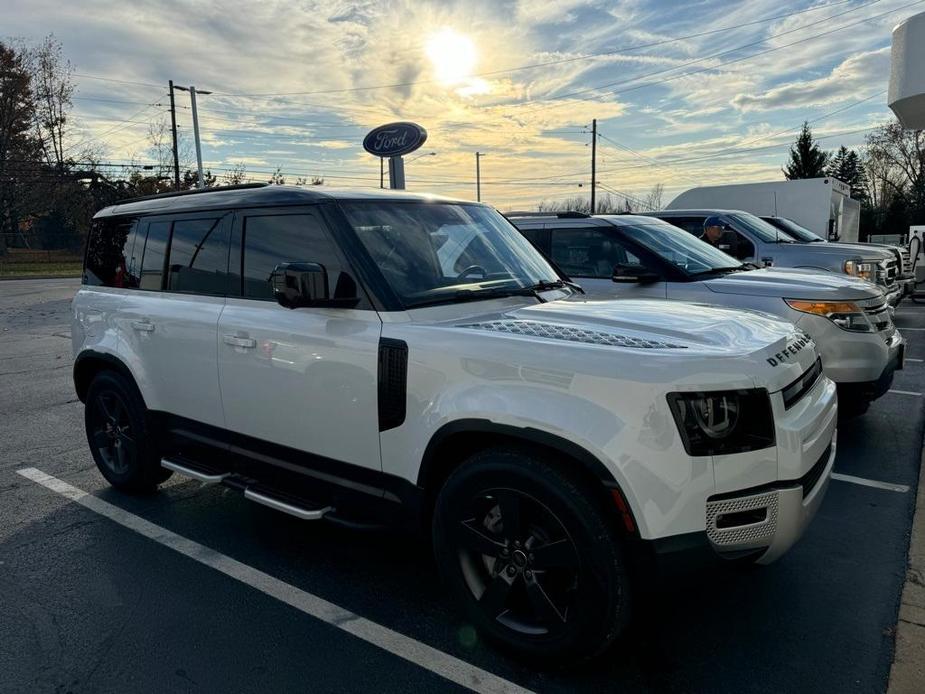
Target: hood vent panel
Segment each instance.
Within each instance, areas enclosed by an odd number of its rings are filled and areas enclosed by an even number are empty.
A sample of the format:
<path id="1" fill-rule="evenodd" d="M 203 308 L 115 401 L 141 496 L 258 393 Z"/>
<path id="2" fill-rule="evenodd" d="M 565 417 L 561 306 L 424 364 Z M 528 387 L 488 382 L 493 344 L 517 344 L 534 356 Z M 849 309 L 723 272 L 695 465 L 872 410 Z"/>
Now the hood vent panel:
<path id="1" fill-rule="evenodd" d="M 686 349 L 686 346 L 658 340 L 628 336 L 562 324 L 549 324 L 524 320 L 499 320 L 490 322 L 460 325 L 456 327 L 501 332 L 534 337 L 608 346 L 642 349 Z"/>

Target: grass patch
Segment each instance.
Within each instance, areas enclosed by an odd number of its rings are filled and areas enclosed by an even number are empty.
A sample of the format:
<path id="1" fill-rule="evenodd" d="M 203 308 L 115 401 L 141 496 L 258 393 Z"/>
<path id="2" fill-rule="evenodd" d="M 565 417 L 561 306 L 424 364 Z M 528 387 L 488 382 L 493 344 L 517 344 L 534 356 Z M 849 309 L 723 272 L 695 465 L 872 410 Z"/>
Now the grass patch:
<path id="1" fill-rule="evenodd" d="M 82 261 L 50 262 L 21 262 L 9 263 L 0 261 L 0 278 L 13 277 L 46 276 L 79 277 L 82 271 Z"/>

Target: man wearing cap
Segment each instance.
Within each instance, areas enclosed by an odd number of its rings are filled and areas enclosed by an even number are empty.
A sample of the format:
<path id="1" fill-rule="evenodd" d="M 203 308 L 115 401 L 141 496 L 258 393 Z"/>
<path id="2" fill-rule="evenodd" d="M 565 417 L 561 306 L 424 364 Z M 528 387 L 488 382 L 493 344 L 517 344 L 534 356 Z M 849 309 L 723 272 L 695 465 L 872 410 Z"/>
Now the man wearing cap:
<path id="1" fill-rule="evenodd" d="M 717 248 L 723 233 L 724 224 L 719 216 L 709 216 L 704 222 L 704 229 L 703 234 L 698 238 Z"/>

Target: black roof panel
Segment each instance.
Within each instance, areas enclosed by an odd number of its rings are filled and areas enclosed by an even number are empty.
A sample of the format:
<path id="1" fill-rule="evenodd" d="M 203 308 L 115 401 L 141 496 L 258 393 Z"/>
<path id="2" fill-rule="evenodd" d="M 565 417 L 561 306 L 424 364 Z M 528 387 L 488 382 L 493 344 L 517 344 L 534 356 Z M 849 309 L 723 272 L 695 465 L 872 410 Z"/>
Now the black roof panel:
<path id="1" fill-rule="evenodd" d="M 241 207 L 279 206 L 316 203 L 328 200 L 377 200 L 411 202 L 472 202 L 428 194 L 410 193 L 406 191 L 373 189 L 341 189 L 324 186 L 308 187 L 277 185 L 269 185 L 260 187 L 239 187 L 186 194 L 158 196 L 121 203 L 104 208 L 96 214 L 95 218 L 126 214 L 153 214 L 175 212 L 191 212 L 202 210 Z"/>

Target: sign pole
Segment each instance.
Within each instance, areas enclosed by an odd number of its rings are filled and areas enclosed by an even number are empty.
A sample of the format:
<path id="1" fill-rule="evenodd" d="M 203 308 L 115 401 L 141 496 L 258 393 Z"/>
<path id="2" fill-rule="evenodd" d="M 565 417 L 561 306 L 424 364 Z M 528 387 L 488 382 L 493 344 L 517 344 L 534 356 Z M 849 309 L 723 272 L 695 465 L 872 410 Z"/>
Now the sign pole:
<path id="1" fill-rule="evenodd" d="M 405 189 L 405 183 L 404 164 L 403 157 L 399 155 L 390 157 L 389 172 L 390 188 L 401 190 Z"/>

